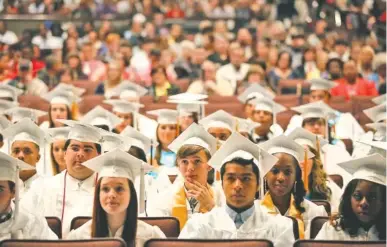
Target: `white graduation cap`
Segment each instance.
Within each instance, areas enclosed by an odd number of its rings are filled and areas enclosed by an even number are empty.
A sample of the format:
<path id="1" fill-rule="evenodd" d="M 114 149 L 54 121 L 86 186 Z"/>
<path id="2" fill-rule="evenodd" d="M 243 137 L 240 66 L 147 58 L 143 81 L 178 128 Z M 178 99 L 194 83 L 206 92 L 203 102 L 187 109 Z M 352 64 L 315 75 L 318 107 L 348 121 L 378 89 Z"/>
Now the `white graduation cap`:
<path id="1" fill-rule="evenodd" d="M 174 95 L 168 97 L 168 100 L 177 101 L 200 101 L 208 98 L 208 95 L 202 94 L 197 94 L 189 93 L 185 92 L 187 93 L 182 93 Z"/>
<path id="2" fill-rule="evenodd" d="M 270 92 L 266 89 L 258 84 L 251 84 L 243 93 L 238 96 L 238 99 L 241 103 L 246 104 L 246 102 L 252 100 L 252 99 L 261 97 L 268 98 L 272 100 L 273 100 L 275 96 Z"/>
<path id="3" fill-rule="evenodd" d="M 168 109 L 160 109 L 156 110 L 148 111 L 147 114 L 157 116 L 157 120 L 158 124 L 177 124 L 177 121 L 178 113 L 176 110 Z"/>
<path id="4" fill-rule="evenodd" d="M 272 113 L 275 115 L 286 110 L 287 108 L 275 102 L 271 99 L 266 97 L 257 97 L 259 98 L 255 98 L 250 102 L 255 106 L 255 110 L 261 110 L 266 111 Z"/>
<path id="5" fill-rule="evenodd" d="M 199 122 L 207 131 L 211 128 L 224 128 L 229 130 L 232 132 L 236 130 L 237 121 L 235 117 L 228 113 L 223 110 L 219 110 L 215 112 L 200 120 Z"/>
<path id="6" fill-rule="evenodd" d="M 47 112 L 35 109 L 23 107 L 15 107 L 5 111 L 4 114 L 11 116 L 11 119 L 12 123 L 15 123 L 19 121 L 24 118 L 28 118 L 35 122 L 37 122 L 39 117 L 41 117 L 47 115 Z"/>
<path id="7" fill-rule="evenodd" d="M 259 147 L 263 149 L 269 153 L 270 154 L 281 153 L 285 153 L 290 155 L 294 157 L 298 162 L 302 162 L 304 161 L 305 153 L 305 148 L 302 146 L 298 144 L 290 138 L 286 136 L 282 135 L 275 137 L 259 145 Z M 314 154 L 312 153 L 308 150 L 307 156 L 309 159 L 314 157 Z"/>
<path id="8" fill-rule="evenodd" d="M 352 159 L 345 162 L 339 163 L 337 164 L 352 175 L 352 180 L 357 179 L 367 180 L 368 181 L 383 185 L 386 185 L 386 159 L 379 154 L 373 154 L 360 158 L 356 159 Z"/>
<path id="9" fill-rule="evenodd" d="M 223 165 L 228 162 L 236 158 L 241 158 L 249 160 L 253 159 L 255 164 L 258 166 L 260 173 L 262 179 L 266 174 L 275 165 L 278 160 L 275 156 L 271 155 L 267 152 L 259 147 L 255 144 L 240 134 L 235 131 L 220 148 L 212 157 L 209 161 L 208 164 L 217 170 L 220 170 Z"/>
<path id="10" fill-rule="evenodd" d="M 382 149 L 386 151 L 387 151 L 387 142 L 379 141 L 370 141 L 364 140 L 361 140 L 357 141 L 357 142 L 365 144 L 375 148 Z"/>
<path id="11" fill-rule="evenodd" d="M 100 106 L 97 106 L 93 108 L 93 109 L 83 116 L 80 122 L 90 124 L 94 126 L 99 125 L 104 125 L 108 126 L 110 131 L 116 126 L 121 123 L 121 119 L 114 114 L 104 108 Z"/>
<path id="12" fill-rule="evenodd" d="M 301 116 L 304 120 L 308 118 L 322 118 L 326 119 L 328 117 L 333 114 L 335 114 L 335 110 L 333 109 L 322 101 L 317 101 L 319 102 L 315 102 L 306 104 L 296 107 L 292 107 L 291 109 L 301 114 Z"/>
<path id="13" fill-rule="evenodd" d="M 208 150 L 212 156 L 214 154 L 217 148 L 217 140 L 210 134 L 201 126 L 195 123 L 192 123 L 189 127 L 174 140 L 168 147 L 169 149 L 175 153 L 177 153 L 180 148 L 185 145 L 195 145 L 200 146 Z"/>
<path id="14" fill-rule="evenodd" d="M 18 102 L 14 101 L 10 101 L 2 99 L 0 99 L 0 113 L 4 113 L 7 110 L 18 106 L 19 105 Z"/>
<path id="15" fill-rule="evenodd" d="M 131 126 L 127 126 L 120 134 L 120 135 L 131 138 L 130 139 L 130 142 L 131 146 L 135 146 L 141 149 L 147 154 L 150 152 L 152 144 L 152 139 L 151 139 L 144 135 L 143 134 L 132 127 Z"/>
<path id="16" fill-rule="evenodd" d="M 76 95 L 71 92 L 68 91 L 56 90 L 55 89 L 51 91 L 43 96 L 43 98 L 50 102 L 50 104 L 64 104 L 69 107 L 71 107 L 74 102 L 78 102 L 81 100 Z"/>
<path id="17" fill-rule="evenodd" d="M 301 127 L 297 127 L 290 133 L 287 136 L 298 144 L 303 146 L 306 145 L 307 145 L 317 150 L 317 139 L 315 138 L 318 138 L 320 145 L 320 147 L 322 147 L 329 143 L 324 139 L 316 135 Z"/>
<path id="18" fill-rule="evenodd" d="M 41 129 L 33 122 L 28 118 L 24 118 L 15 124 L 11 125 L 7 128 L 2 131 L 4 138 L 11 140 L 11 144 L 16 141 L 26 141 L 34 143 L 40 147 L 44 146 L 46 140 L 49 141 L 50 137 L 46 136 L 45 132 Z"/>
<path id="19" fill-rule="evenodd" d="M 130 100 L 137 99 L 145 95 L 149 92 L 148 91 L 147 89 L 137 84 L 127 81 L 123 81 L 109 92 L 109 95 L 107 95 L 107 98 L 110 98 L 114 96 L 119 96 L 120 99 L 127 100 L 132 101 Z"/>
<path id="20" fill-rule="evenodd" d="M 205 108 L 204 108 L 207 103 L 209 102 L 200 100 L 203 97 L 197 97 L 198 100 L 184 99 L 168 99 L 167 102 L 177 104 L 177 109 L 179 116 L 190 116 L 194 113 L 198 113 L 198 117 L 199 119 L 203 117 L 204 117 Z M 170 98 L 172 97 L 174 96 L 170 96 Z"/>
<path id="21" fill-rule="evenodd" d="M 1 115 L 0 116 L 0 130 L 2 130 L 8 128 L 11 124 L 11 123 L 5 116 Z"/>
<path id="22" fill-rule="evenodd" d="M 386 123 L 382 122 L 378 122 L 380 123 L 372 123 L 366 124 L 366 126 L 375 130 L 374 137 L 374 139 L 381 140 L 385 140 L 386 138 L 386 127 L 387 127 Z"/>
<path id="23" fill-rule="evenodd" d="M 66 120 L 60 119 L 58 121 L 72 128 L 70 130 L 67 139 L 76 140 L 82 142 L 89 142 L 94 143 L 101 144 L 102 140 L 101 130 L 98 128 L 88 124 L 72 120 Z"/>
<path id="24" fill-rule="evenodd" d="M 332 88 L 336 86 L 336 83 L 330 80 L 328 80 L 321 78 L 316 78 L 306 81 L 311 84 L 310 90 L 319 90 L 328 91 Z"/>
<path id="25" fill-rule="evenodd" d="M 79 97 L 83 95 L 85 93 L 86 89 L 77 87 L 71 84 L 61 83 L 60 83 L 52 90 L 55 90 L 71 92 L 77 96 Z"/>
<path id="26" fill-rule="evenodd" d="M 238 126 L 237 128 L 239 133 L 241 133 L 245 132 L 250 133 L 256 128 L 260 126 L 262 124 L 249 120 L 250 119 L 236 118 L 238 122 Z"/>
<path id="27" fill-rule="evenodd" d="M 367 109 L 363 111 L 367 116 L 368 117 L 375 123 L 382 121 L 387 119 L 386 107 L 387 103 L 387 102 L 384 103 Z"/>
<path id="28" fill-rule="evenodd" d="M 144 105 L 134 102 L 130 102 L 125 100 L 119 99 L 112 99 L 110 100 L 105 100 L 104 103 L 109 104 L 113 106 L 113 112 L 124 113 L 122 114 L 133 113 L 138 112 L 140 108 L 144 107 Z"/>
<path id="29" fill-rule="evenodd" d="M 70 127 L 59 127 L 57 128 L 51 128 L 47 129 L 47 131 L 51 137 L 52 139 L 52 141 L 63 140 L 67 140 L 68 138 L 69 133 L 71 129 Z"/>
<path id="30" fill-rule="evenodd" d="M 126 178 L 130 180 L 134 183 L 137 176 L 140 176 L 140 193 L 139 197 L 140 205 L 140 212 L 144 212 L 144 200 L 145 196 L 144 187 L 144 177 L 146 171 L 150 171 L 152 167 L 141 160 L 120 149 L 115 149 L 111 151 L 106 153 L 105 153 L 87 161 L 82 164 L 83 165 L 96 172 L 97 172 L 99 177 L 105 177 Z"/>
<path id="31" fill-rule="evenodd" d="M 130 145 L 131 141 L 128 137 L 121 135 L 102 130 L 103 134 L 102 135 L 102 153 L 110 152 L 111 151 L 116 148 L 120 149 L 123 151 L 128 152 L 130 148 L 131 144 Z"/>
<path id="32" fill-rule="evenodd" d="M 0 181 L 11 181 L 15 183 L 15 207 L 13 216 L 15 220 L 18 216 L 19 212 L 19 194 L 20 186 L 19 171 L 22 170 L 33 170 L 36 168 L 30 165 L 29 165 L 23 161 L 12 157 L 6 153 L 0 152 Z"/>
<path id="33" fill-rule="evenodd" d="M 382 104 L 386 102 L 387 97 L 384 93 L 383 95 L 381 95 L 372 99 L 373 102 L 378 105 Z"/>
<path id="34" fill-rule="evenodd" d="M 21 95 L 23 92 L 23 91 L 15 87 L 5 84 L 0 84 L 0 98 L 11 98 L 14 100 L 12 101 L 17 101 L 17 97 Z"/>

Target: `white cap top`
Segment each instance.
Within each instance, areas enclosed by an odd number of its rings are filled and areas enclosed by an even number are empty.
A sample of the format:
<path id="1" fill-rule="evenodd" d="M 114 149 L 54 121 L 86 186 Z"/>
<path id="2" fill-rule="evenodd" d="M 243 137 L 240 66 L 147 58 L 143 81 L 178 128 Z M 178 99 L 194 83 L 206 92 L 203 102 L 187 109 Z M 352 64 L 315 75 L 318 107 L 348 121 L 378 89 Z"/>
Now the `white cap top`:
<path id="1" fill-rule="evenodd" d="M 52 137 L 52 141 L 63 140 L 67 140 L 68 138 L 69 133 L 71 129 L 70 127 L 59 127 L 57 128 L 51 128 L 47 129 L 47 131 L 50 135 Z"/>
<path id="2" fill-rule="evenodd" d="M 195 123 L 192 123 L 189 127 L 174 140 L 168 147 L 173 152 L 177 153 L 180 148 L 185 145 L 195 145 L 200 146 L 208 150 L 211 154 L 211 155 L 214 154 L 217 148 L 217 140 L 211 135 L 201 126 Z"/>
<path id="3" fill-rule="evenodd" d="M 51 91 L 43 96 L 43 98 L 50 102 L 50 104 L 64 104 L 69 107 L 71 107 L 72 103 L 80 101 L 80 98 L 79 98 L 74 94 L 71 92 L 54 89 L 54 90 Z"/>
<path id="4" fill-rule="evenodd" d="M 190 103 L 180 103 L 177 105 L 177 109 L 179 116 L 190 116 L 194 113 L 199 113 L 201 108 L 200 104 Z"/>
<path id="5" fill-rule="evenodd" d="M 10 115 L 12 123 L 15 123 L 19 121 L 24 118 L 28 118 L 35 122 L 37 122 L 39 117 L 41 117 L 47 115 L 47 112 L 42 111 L 30 108 L 20 107 L 15 107 L 5 111 L 4 114 Z"/>
<path id="6" fill-rule="evenodd" d="M 132 127 L 131 126 L 127 126 L 120 134 L 120 135 L 131 138 L 130 139 L 130 142 L 132 146 L 136 146 L 136 147 L 140 148 L 147 154 L 150 152 L 151 148 L 152 140 L 138 131 Z"/>
<path id="7" fill-rule="evenodd" d="M 182 93 L 174 95 L 168 97 L 168 100 L 179 101 L 200 101 L 208 98 L 208 95 L 202 94 L 185 93 Z"/>
<path id="8" fill-rule="evenodd" d="M 83 123 L 90 124 L 94 126 L 99 125 L 104 125 L 108 126 L 110 131 L 116 126 L 121 123 L 121 119 L 114 114 L 104 108 L 100 106 L 96 106 L 90 111 L 85 115 L 82 118 L 80 122 Z"/>
<path id="9" fill-rule="evenodd" d="M 2 114 L 7 110 L 18 106 L 19 105 L 18 102 L 14 101 L 10 101 L 2 99 L 0 99 L 0 113 Z"/>
<path id="10" fill-rule="evenodd" d="M 151 169 L 143 161 L 119 149 L 115 149 L 111 151 L 100 155 L 81 164 L 83 165 L 96 172 L 97 172 L 99 177 L 106 177 L 127 178 L 133 182 L 137 176 L 141 174 L 141 168 Z"/>
<path id="11" fill-rule="evenodd" d="M 374 123 L 366 124 L 366 126 L 371 128 L 375 130 L 374 137 L 375 140 L 385 140 L 386 138 L 386 123 L 382 122 L 378 122 L 380 123 Z"/>
<path id="12" fill-rule="evenodd" d="M 1 169 L 0 176 L 0 181 L 11 181 L 15 183 L 19 180 L 19 170 L 32 170 L 36 168 L 30 165 L 29 165 L 23 161 L 12 157 L 6 153 L 0 152 L 0 171 Z"/>
<path id="13" fill-rule="evenodd" d="M 379 141 L 372 141 L 364 140 L 361 140 L 357 141 L 357 142 L 371 146 L 371 147 L 381 149 L 387 151 L 387 142 Z"/>
<path id="14" fill-rule="evenodd" d="M 0 116 L 0 130 L 2 130 L 8 128 L 11 124 L 11 123 L 5 116 L 1 115 Z"/>
<path id="15" fill-rule="evenodd" d="M 131 146 L 129 137 L 105 131 L 101 131 L 103 132 L 102 137 L 102 153 L 110 152 L 111 151 L 117 148 L 122 150 L 123 151 L 128 152 Z"/>
<path id="16" fill-rule="evenodd" d="M 367 109 L 363 111 L 372 121 L 376 123 L 387 119 L 386 107 L 387 103 L 386 102 L 384 103 Z"/>
<path id="17" fill-rule="evenodd" d="M 100 129 L 88 124 L 77 122 L 79 121 L 69 120 L 57 120 L 60 122 L 72 128 L 70 130 L 67 139 L 76 140 L 82 142 L 88 142 L 100 144 L 102 140 L 102 137 Z"/>
<path id="18" fill-rule="evenodd" d="M 250 119 L 236 118 L 238 122 L 238 131 L 239 133 L 244 132 L 250 133 L 251 132 L 256 128 L 260 126 L 262 124 L 249 120 Z"/>
<path id="19" fill-rule="evenodd" d="M 258 165 L 262 178 L 275 164 L 279 159 L 261 149 L 255 144 L 240 134 L 235 131 L 220 148 L 212 157 L 208 163 L 211 166 L 215 169 L 220 170 L 223 165 L 228 162 L 235 158 L 241 158 L 249 160 L 253 159 L 255 164 Z"/>
<path id="20" fill-rule="evenodd" d="M 301 127 L 297 127 L 297 128 L 292 131 L 292 132 L 288 134 L 288 137 L 294 141 L 298 144 L 303 146 L 306 145 L 307 145 L 315 149 L 317 149 L 317 140 L 316 137 L 318 136 Z M 329 143 L 324 139 L 320 137 L 318 137 L 320 143 L 320 147 L 326 146 L 325 145 Z"/>
<path id="21" fill-rule="evenodd" d="M 113 96 L 119 96 L 120 99 L 126 100 L 130 100 L 134 98 L 138 98 L 147 94 L 148 92 L 149 91 L 145 88 L 137 84 L 127 81 L 123 81 L 109 92 L 109 97 L 106 98 L 110 98 Z"/>
<path id="22" fill-rule="evenodd" d="M 77 96 L 79 97 L 81 96 L 85 93 L 86 89 L 77 87 L 71 84 L 61 83 L 60 83 L 52 90 L 66 91 L 71 92 Z"/>
<path id="23" fill-rule="evenodd" d="M 255 110 L 261 110 L 273 113 L 273 114 L 277 114 L 286 110 L 287 108 L 275 102 L 269 98 L 265 97 L 257 97 L 259 98 L 254 98 L 251 102 L 251 104 L 255 105 Z"/>
<path id="24" fill-rule="evenodd" d="M 134 15 L 132 19 L 133 22 L 137 22 L 142 24 L 146 21 L 146 17 L 142 14 L 140 13 L 138 13 Z"/>
<path id="25" fill-rule="evenodd" d="M 216 128 L 224 128 L 229 130 L 232 132 L 236 130 L 236 127 L 237 121 L 235 117 L 228 113 L 223 110 L 219 110 L 207 116 L 199 121 L 199 124 L 203 125 L 204 127 L 207 131 L 211 128 L 215 127 Z"/>
<path id="26" fill-rule="evenodd" d="M 112 99 L 110 100 L 105 100 L 104 103 L 109 104 L 113 106 L 113 111 L 116 112 L 125 114 L 129 113 L 138 112 L 140 108 L 144 107 L 144 105 L 138 103 L 126 101 L 127 100 L 117 99 Z"/>
<path id="27" fill-rule="evenodd" d="M 25 118 L 3 130 L 3 134 L 4 138 L 11 140 L 11 144 L 12 143 L 16 141 L 26 141 L 34 143 L 41 147 L 43 147 L 45 143 L 46 140 L 49 141 L 49 137 L 45 135 L 45 132 L 40 129 L 36 124 L 29 119 Z"/>
<path id="28" fill-rule="evenodd" d="M 0 98 L 11 98 L 14 100 L 12 101 L 17 101 L 17 97 L 21 95 L 23 92 L 23 91 L 15 87 L 5 84 L 0 84 Z"/>
<path id="29" fill-rule="evenodd" d="M 324 119 L 330 116 L 331 115 L 335 114 L 335 110 L 333 109 L 322 101 L 317 101 L 319 102 L 315 102 L 306 104 L 296 107 L 292 107 L 291 109 L 301 114 L 302 119 L 315 118 L 324 118 Z"/>
<path id="30" fill-rule="evenodd" d="M 372 99 L 372 100 L 374 103 L 379 105 L 385 103 L 387 98 L 387 97 L 384 93 L 383 95 L 381 95 Z"/>
<path id="31" fill-rule="evenodd" d="M 282 135 L 275 137 L 259 145 L 259 147 L 271 154 L 280 153 L 285 153 L 293 156 L 298 162 L 302 162 L 304 159 L 305 152 L 305 148 L 302 146 L 298 144 L 290 138 L 283 135 Z M 308 150 L 308 159 L 314 158 L 314 154 L 312 153 Z"/>
<path id="32" fill-rule="evenodd" d="M 261 86 L 258 84 L 251 84 L 243 93 L 238 96 L 238 99 L 241 103 L 246 104 L 246 102 L 252 99 L 261 97 L 268 98 L 272 100 L 274 99 L 274 95 L 266 89 Z"/>
<path id="33" fill-rule="evenodd" d="M 160 109 L 156 110 L 148 111 L 147 114 L 157 116 L 157 120 L 158 124 L 177 124 L 177 121 L 178 113 L 176 110 L 168 109 Z"/>
<path id="34" fill-rule="evenodd" d="M 328 91 L 332 88 L 336 86 L 336 83 L 332 81 L 321 78 L 316 78 L 306 81 L 309 82 L 311 85 L 310 90 L 321 90 Z"/>
<path id="35" fill-rule="evenodd" d="M 360 158 L 356 159 L 352 159 L 348 161 L 341 163 L 337 164 L 352 175 L 352 180 L 357 179 L 367 180 L 368 181 L 383 185 L 386 185 L 386 159 L 379 154 L 373 154 Z"/>

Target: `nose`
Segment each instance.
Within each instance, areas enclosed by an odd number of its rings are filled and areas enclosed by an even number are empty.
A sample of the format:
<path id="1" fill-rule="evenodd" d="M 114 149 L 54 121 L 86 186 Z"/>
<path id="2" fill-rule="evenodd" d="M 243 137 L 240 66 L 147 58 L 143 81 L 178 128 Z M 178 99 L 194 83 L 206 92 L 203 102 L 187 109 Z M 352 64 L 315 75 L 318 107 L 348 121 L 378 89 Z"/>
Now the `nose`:
<path id="1" fill-rule="evenodd" d="M 360 205 L 362 209 L 364 209 L 368 208 L 369 204 L 366 197 L 363 197 L 361 201 L 360 200 Z"/>
<path id="2" fill-rule="evenodd" d="M 234 184 L 234 190 L 239 191 L 242 189 L 242 181 L 241 183 L 240 179 L 236 179 L 235 183 Z"/>
<path id="3" fill-rule="evenodd" d="M 111 189 L 109 193 L 109 198 L 116 198 L 116 193 L 114 189 Z"/>
<path id="4" fill-rule="evenodd" d="M 284 172 L 280 172 L 277 176 L 277 181 L 282 183 L 285 179 L 285 177 L 283 173 Z"/>
<path id="5" fill-rule="evenodd" d="M 24 161 L 24 157 L 25 157 L 23 152 L 19 152 L 17 156 L 18 159 Z"/>
<path id="6" fill-rule="evenodd" d="M 193 172 L 195 169 L 195 167 L 193 163 L 191 162 L 189 162 L 187 169 L 189 172 Z"/>

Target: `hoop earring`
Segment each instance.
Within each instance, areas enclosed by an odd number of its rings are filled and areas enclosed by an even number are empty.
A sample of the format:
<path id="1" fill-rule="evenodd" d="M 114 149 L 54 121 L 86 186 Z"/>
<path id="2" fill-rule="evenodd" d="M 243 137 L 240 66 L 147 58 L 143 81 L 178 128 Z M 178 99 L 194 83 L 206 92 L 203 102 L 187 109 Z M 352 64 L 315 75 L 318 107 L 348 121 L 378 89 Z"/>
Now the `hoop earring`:
<path id="1" fill-rule="evenodd" d="M 296 186 L 297 188 L 297 181 L 295 181 L 294 188 L 293 189 L 295 195 L 297 191 Z"/>

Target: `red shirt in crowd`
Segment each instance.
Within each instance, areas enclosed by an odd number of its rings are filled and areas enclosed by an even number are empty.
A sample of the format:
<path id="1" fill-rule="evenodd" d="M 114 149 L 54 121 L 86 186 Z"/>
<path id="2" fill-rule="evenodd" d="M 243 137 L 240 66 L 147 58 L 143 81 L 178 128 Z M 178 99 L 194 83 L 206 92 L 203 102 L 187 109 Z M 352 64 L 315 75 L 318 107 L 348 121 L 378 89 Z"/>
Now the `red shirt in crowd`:
<path id="1" fill-rule="evenodd" d="M 362 78 L 358 77 L 355 84 L 349 84 L 345 78 L 342 78 L 335 81 L 339 83 L 338 84 L 337 86 L 331 89 L 331 95 L 334 96 L 343 96 L 348 100 L 353 96 L 377 96 L 378 92 L 376 88 L 374 83 L 366 80 Z"/>

